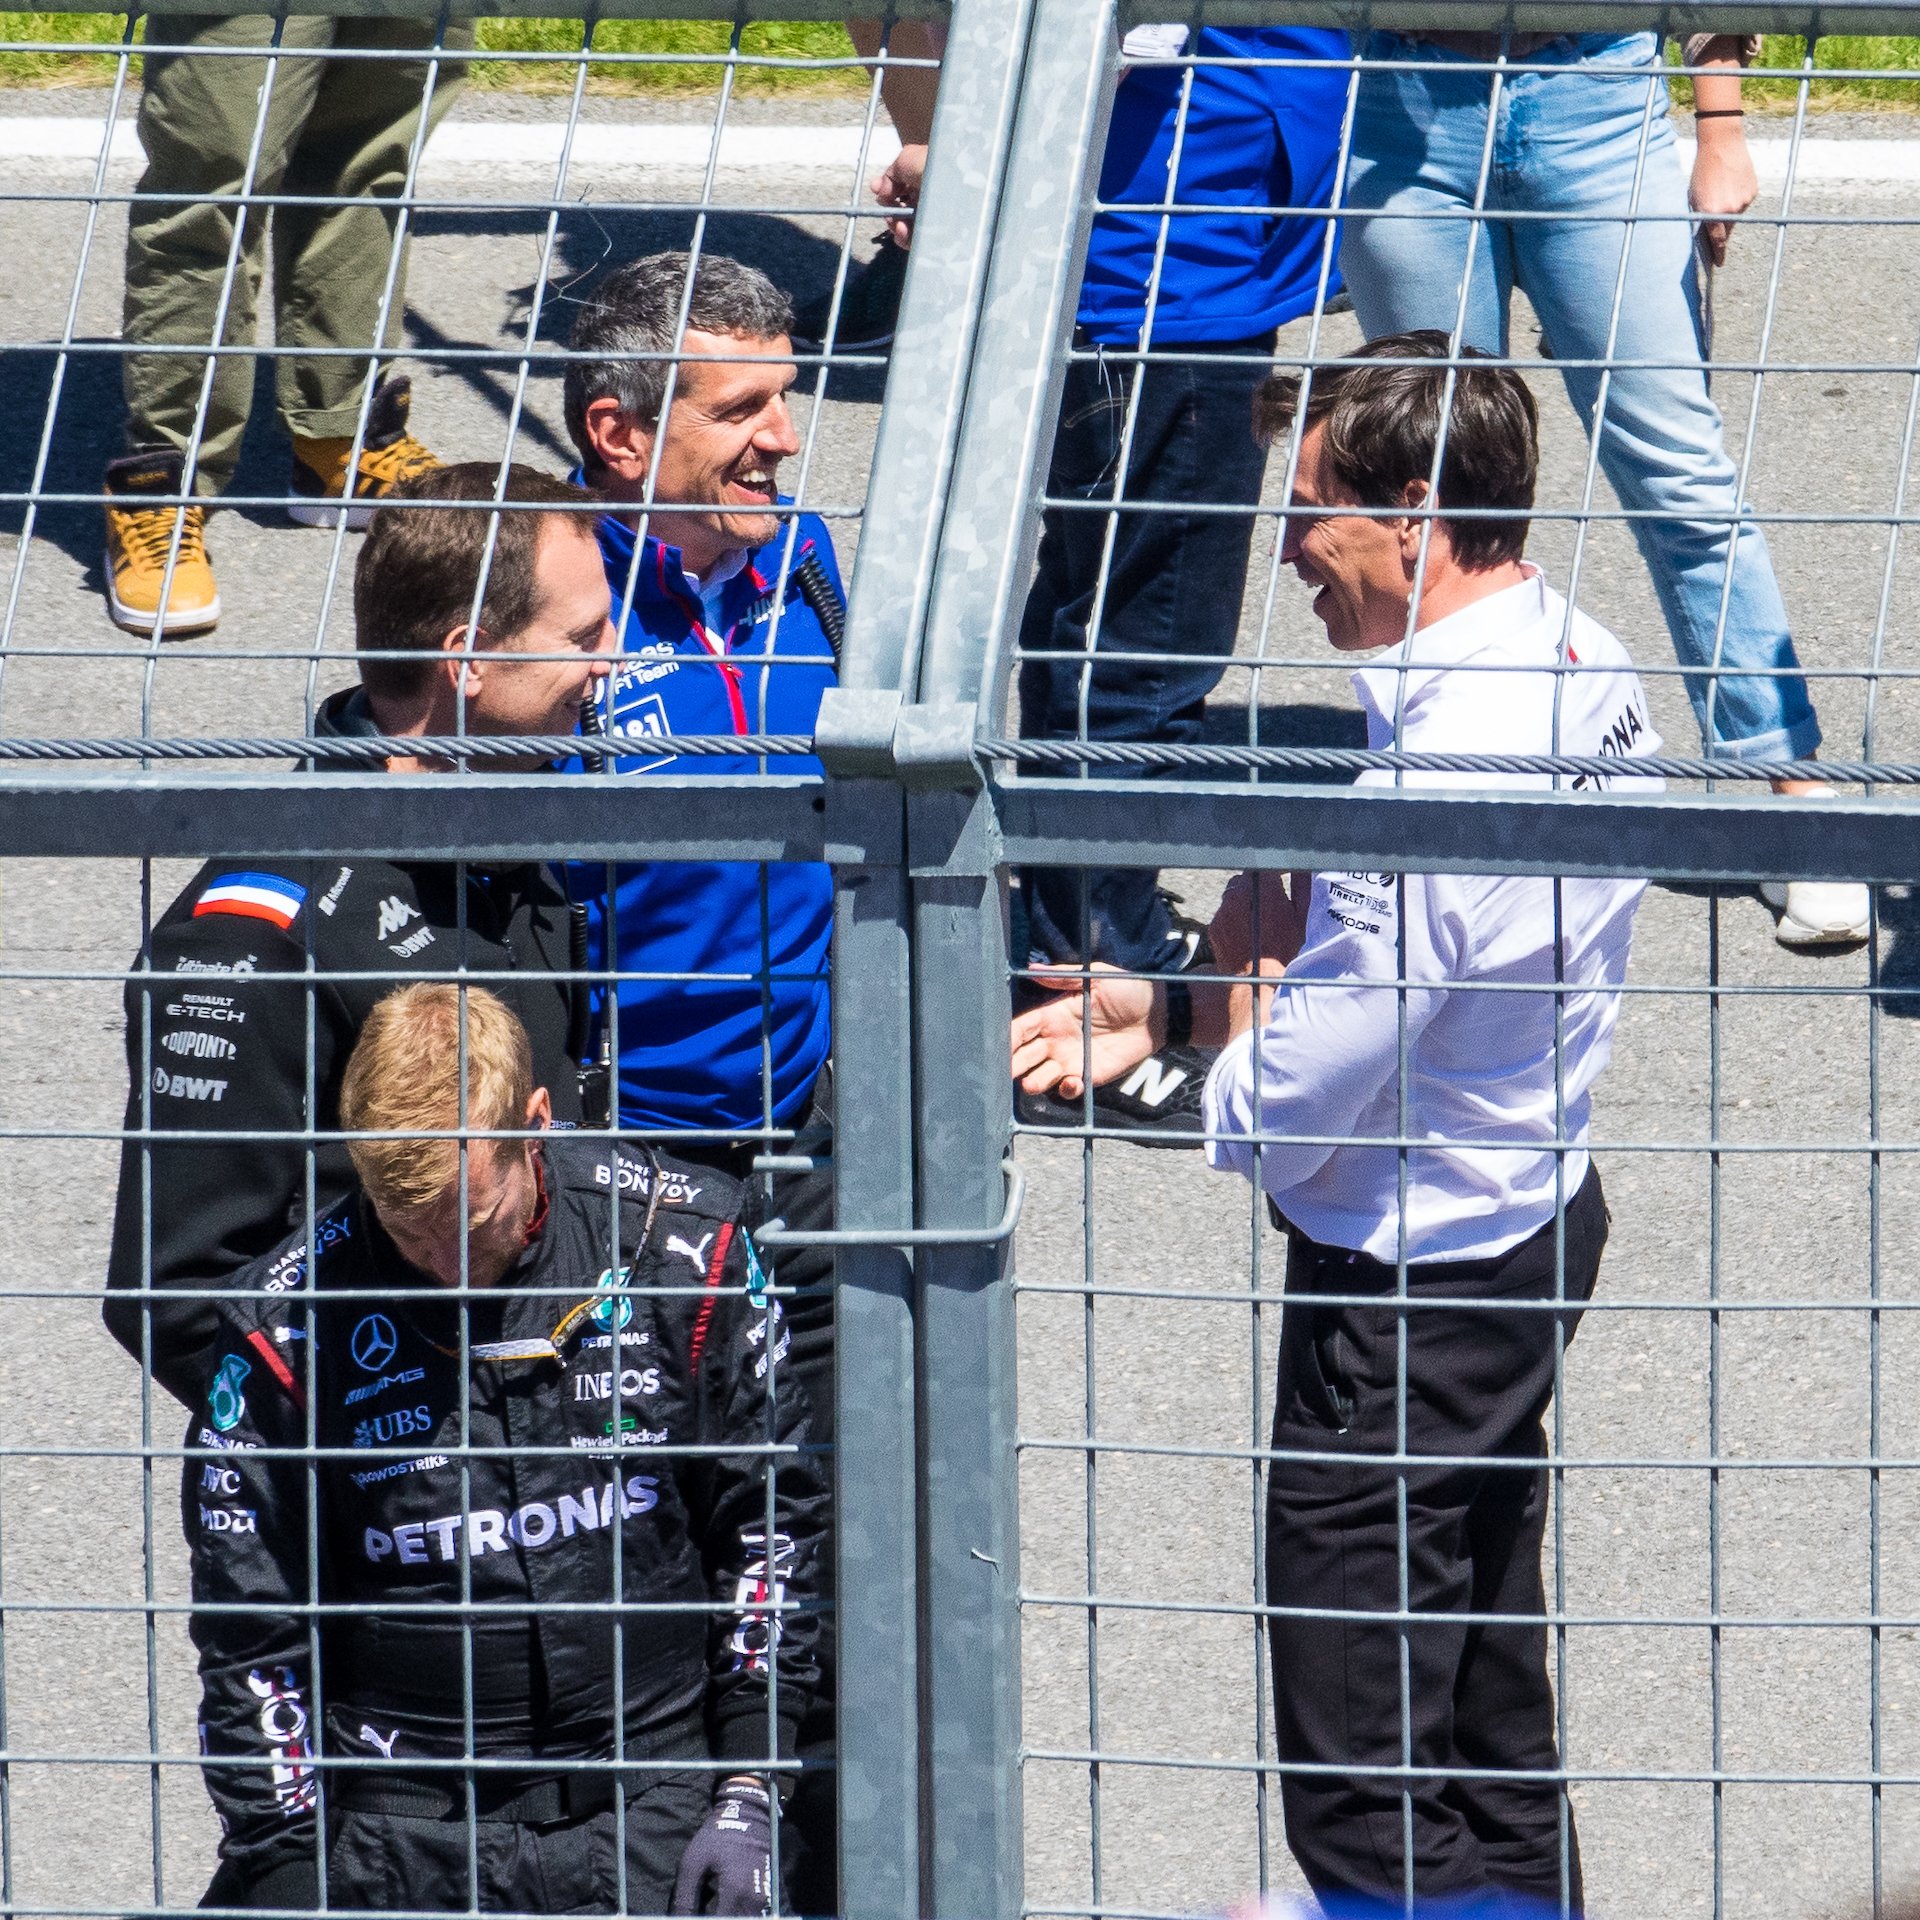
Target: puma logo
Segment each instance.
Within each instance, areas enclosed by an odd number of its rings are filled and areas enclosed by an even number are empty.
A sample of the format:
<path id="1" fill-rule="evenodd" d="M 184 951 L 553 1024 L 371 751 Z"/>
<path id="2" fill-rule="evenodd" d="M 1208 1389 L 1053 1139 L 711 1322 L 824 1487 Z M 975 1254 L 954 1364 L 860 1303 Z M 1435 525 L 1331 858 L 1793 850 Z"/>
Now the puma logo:
<path id="1" fill-rule="evenodd" d="M 668 1252 L 681 1254 L 694 1266 L 695 1270 L 705 1276 L 708 1252 L 714 1238 L 714 1233 L 710 1231 L 696 1246 L 677 1234 L 669 1236 L 666 1244 Z"/>

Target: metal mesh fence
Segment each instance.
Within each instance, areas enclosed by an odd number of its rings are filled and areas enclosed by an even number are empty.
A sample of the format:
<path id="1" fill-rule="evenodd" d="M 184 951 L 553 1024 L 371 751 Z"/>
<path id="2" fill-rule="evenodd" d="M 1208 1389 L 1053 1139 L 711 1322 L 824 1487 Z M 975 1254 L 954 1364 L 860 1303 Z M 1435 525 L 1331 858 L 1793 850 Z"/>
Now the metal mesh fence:
<path id="1" fill-rule="evenodd" d="M 1915 1859 L 1903 1421 L 1917 280 L 1904 106 L 1864 116 L 1817 41 L 1771 40 L 1745 82 L 1758 192 L 1710 269 L 1686 181 L 1679 98 L 1716 111 L 1690 31 L 1897 31 L 1900 11 L 1409 8 L 1289 24 L 1189 8 L 1178 25 L 1055 0 L 973 0 L 858 43 L 865 55 L 774 43 L 740 8 L 719 52 L 643 47 L 590 20 L 569 49 L 479 46 L 432 13 L 148 19 L 87 89 L 0 104 L 10 431 L 0 455 L 0 1190 L 11 1240 L 0 1422 L 0 1903 L 10 1913 L 169 1911 L 195 1904 L 219 1841 L 208 1785 L 227 1773 L 342 1819 L 431 1821 L 434 1847 L 376 1869 L 338 1833 L 296 1905 L 660 1911 L 716 1777 L 799 1783 L 774 1856 L 782 1911 L 1145 1914 L 1336 1901 L 1311 1793 L 1330 1781 L 1364 1802 L 1379 1911 L 1517 1886 L 1549 1910 L 1882 1912 Z M 1197 1094 L 1211 1056 L 1161 1048 L 1107 1092 L 1015 1104 L 1008 1021 L 1054 993 L 1036 962 L 1183 985 L 1201 1021 L 1222 971 L 1197 940 L 1232 871 L 1319 870 L 1321 908 L 1410 926 L 1451 877 L 1554 930 L 1508 972 L 1462 970 L 1453 1015 L 1497 1058 L 1546 1024 L 1544 1102 L 1472 1133 L 1422 1130 L 1432 982 L 1403 940 L 1358 997 L 1391 1009 L 1374 1107 L 1303 1126 L 1254 1069 L 1253 1184 L 1206 1168 Z M 1632 660 L 1645 739 L 1588 728 L 1588 688 L 1613 659 L 1557 620 L 1544 733 L 1493 723 L 1501 664 L 1448 661 L 1456 732 L 1415 738 L 1419 635 L 1382 672 L 1370 735 L 1304 540 L 1404 526 L 1410 630 L 1477 522 L 1312 491 L 1311 393 L 1375 335 L 1427 328 L 1449 393 L 1483 349 L 1523 381 L 1540 419 L 1528 560 Z M 389 983 L 451 981 L 460 1024 L 457 1208 L 491 1203 L 523 1114 L 484 1124 L 471 993 L 494 988 L 581 1068 L 540 1180 L 593 1238 L 564 1268 L 488 1286 L 456 1250 L 446 1326 L 332 1239 L 348 1127 L 336 1105 L 363 1012 Z M 1434 1294 L 1431 1261 L 1367 1246 L 1387 1279 L 1311 1280 L 1293 1183 L 1272 1170 L 1316 1151 L 1386 1155 L 1389 1225 L 1408 1227 L 1439 1155 L 1484 1171 L 1502 1148 L 1537 1161 L 1546 1291 L 1520 1314 L 1486 1294 Z M 616 358 L 662 383 L 662 425 L 598 443 L 601 493 L 512 497 L 509 468 L 568 474 L 567 343 L 626 262 L 682 249 L 757 267 L 798 309 L 786 330 L 703 328 L 683 268 L 658 343 L 622 336 Z M 426 641 L 355 606 L 354 573 L 374 538 L 328 510 L 327 471 L 406 463 L 406 436 L 472 466 L 429 516 L 485 528 L 461 612 Z M 314 1290 L 205 1355 L 185 1422 L 155 1374 L 163 1310 L 293 1232 Z M 1547 1747 L 1449 1746 L 1422 1721 L 1441 1622 L 1540 1671 Z M 1420 1427 L 1429 1330 L 1524 1346 L 1545 1452 Z M 890 87 L 939 71 L 940 106 L 896 325 L 872 285 Z M 1363 1523 L 1393 1591 L 1273 1556 L 1280 1482 L 1332 1503 L 1327 1474 L 1387 1507 Z M 1313 1758 L 1274 1690 L 1350 1668 L 1389 1749 Z M 1865 939 L 1791 951 L 1757 881 L 1872 882 Z M 125 453 L 167 611 L 138 628 L 137 583 L 102 561 L 102 476 Z M 613 505 L 576 605 L 615 624 L 511 615 L 514 580 Z M 1487 1487 L 1523 1488 L 1517 1586 L 1467 1578 L 1423 1527 L 1488 1525 Z M 250 1622 L 227 1674 L 264 1741 L 243 1763 L 202 1697 L 187 1620 Z M 1583 1325 L 1584 1078 L 1599 1024 L 1619 1015 L 1592 1093 L 1612 1228 Z M 841 1653 L 830 1715 L 782 1743 L 781 1632 Z M 1569 929 L 1640 879 L 1631 964 L 1614 982 Z M 449 691 L 435 702 L 340 702 L 433 649 Z M 517 1684 L 562 1731 L 532 1757 L 488 1720 Z M 268 1117 L 225 1109 L 256 1045 L 285 1097 Z M 1273 369 L 1307 376 L 1306 414 L 1249 431 Z M 1324 1334 L 1316 1421 L 1291 1418 L 1302 1327 Z M 211 1556 L 275 1535 L 285 1593 Z M 415 1437 L 400 1345 L 424 1339 L 430 1442 Z M 144 1368 L 100 1324 L 111 1251 Z M 608 682 L 574 724 L 582 651 L 612 644 Z M 500 1865 L 503 1832 L 547 1832 L 536 1874 Z M 140 174 L 169 139 L 229 172 Z M 582 1672 L 620 1676 L 572 1719 L 553 1705 Z M 219 609 L 174 598 L 205 544 Z M 367 1569 L 452 1583 L 372 1598 Z M 567 1834 L 595 1818 L 622 1836 L 570 1857 Z M 756 1197 L 739 1219 L 708 1207 L 737 1174 Z"/>
<path id="2" fill-rule="evenodd" d="M 1199 1139 L 1205 1058 L 1162 1049 L 1124 1083 L 1135 1098 L 1031 1102 L 1018 1119 L 1033 1186 L 1018 1275 L 1022 1388 L 1028 1910 L 1129 1913 L 1353 1890 L 1439 1897 L 1487 1873 L 1543 1903 L 1643 1911 L 1874 1910 L 1910 1877 L 1897 1566 L 1900 1139 L 1904 886 L 1876 890 L 1872 934 L 1821 954 L 1785 952 L 1753 891 L 1709 876 L 1785 872 L 1764 805 L 1682 852 L 1657 827 L 1585 872 L 1671 871 L 1640 908 L 1610 1064 L 1593 1091 L 1591 1148 L 1612 1221 L 1585 1325 L 1499 1313 L 1513 1276 L 1451 1286 L 1431 1255 L 1439 1014 L 1421 910 L 1437 883 L 1394 878 L 1413 839 L 1434 867 L 1548 873 L 1567 848 L 1548 801 L 1505 834 L 1450 804 L 1425 834 L 1383 797 L 1377 856 L 1346 839 L 1318 893 L 1287 1052 L 1274 1048 L 1251 1191 L 1135 1145 Z M 1356 710 L 1340 643 L 1355 586 L 1300 514 L 1304 429 L 1287 423 L 1262 470 L 1200 430 L 1193 488 L 1156 375 L 1205 421 L 1210 386 L 1240 409 L 1268 364 L 1322 378 L 1373 336 L 1419 326 L 1516 367 L 1539 406 L 1541 463 L 1527 558 L 1633 653 L 1667 779 L 1756 793 L 1810 737 L 1758 716 L 1793 676 L 1776 652 L 1748 723 L 1730 725 L 1730 661 L 1755 661 L 1754 564 L 1726 565 L 1731 524 L 1763 529 L 1823 740 L 1812 780 L 1905 783 L 1898 714 L 1913 332 L 1884 218 L 1901 219 L 1897 124 L 1825 114 L 1811 62 L 1747 93 L 1760 192 L 1713 272 L 1669 137 L 1667 61 L 1651 33 L 1568 41 L 1358 36 L 1331 125 L 1348 219 L 1337 251 L 1319 198 L 1275 191 L 1275 217 L 1316 233 L 1357 312 L 1313 310 L 1223 352 L 1117 341 L 1084 291 L 1054 374 L 1066 395 L 1047 473 L 1038 587 L 1002 631 L 1015 700 L 992 751 L 1027 774 L 1127 790 L 1073 812 L 1127 873 L 1028 872 L 1032 962 L 1084 952 L 1199 985 L 1185 941 L 1221 900 L 1219 862 L 1267 869 L 1266 912 L 1283 919 L 1285 850 L 1319 838 L 1310 795 L 1237 806 L 1225 784 L 1366 779 L 1406 792 L 1553 772 L 1562 788 L 1630 769 L 1573 719 L 1590 641 L 1560 632 L 1550 759 L 1497 691 L 1515 656 L 1420 637 L 1458 603 L 1436 605 Z M 1462 1213 L 1489 1206 L 1498 1146 L 1539 1140 L 1555 1162 L 1544 1308 L 1581 1290 L 1574 1196 L 1585 1171 L 1577 882 L 1477 898 L 1478 940 L 1532 912 L 1559 961 L 1525 982 L 1494 959 L 1459 968 L 1449 1005 L 1486 1058 L 1502 1025 L 1543 1031 L 1550 1071 L 1537 1128 L 1512 1104 L 1456 1162 Z M 1681 285 L 1697 273 L 1726 462 L 1719 551 L 1690 612 L 1671 540 L 1704 499 L 1667 467 L 1680 412 L 1649 393 L 1701 380 Z M 1099 204 L 1147 214 L 1141 244 L 1181 321 L 1180 222 L 1206 222 L 1202 190 L 1116 194 L 1111 146 Z M 1174 63 L 1187 139 L 1247 71 L 1258 34 L 1195 33 Z M 1475 1346 L 1551 1374 L 1542 1456 L 1498 1430 Z M 1368 959 L 1378 1014 L 1335 1001 L 1323 1043 L 1347 1050 L 1314 1079 L 1314 961 Z M 1329 1279 L 1306 1236 L 1361 1246 L 1375 1178 L 1412 1251 Z M 1524 1598 L 1501 1527 L 1534 1472 L 1547 1484 L 1543 1595 Z M 1857 337 L 1827 295 L 1869 233 L 1881 294 Z M 1527 1617 L 1547 1628 L 1521 1655 L 1553 1679 L 1529 1748 L 1512 1635 Z M 1203 521 L 1165 530 L 1193 496 L 1252 527 L 1246 567 Z M 1172 928 L 1140 907 L 1155 846 L 1176 899 Z M 1368 1074 L 1369 1024 L 1384 1046 L 1379 1104 L 1342 1100 Z M 1146 777 L 1210 781 L 1207 799 L 1163 799 Z M 1144 556 L 1196 567 L 1159 600 Z M 1209 862 L 1175 851 L 1208 814 Z M 1370 1175 L 1339 1144 L 1382 1141 Z M 1464 717 L 1439 722 L 1447 674 Z"/>

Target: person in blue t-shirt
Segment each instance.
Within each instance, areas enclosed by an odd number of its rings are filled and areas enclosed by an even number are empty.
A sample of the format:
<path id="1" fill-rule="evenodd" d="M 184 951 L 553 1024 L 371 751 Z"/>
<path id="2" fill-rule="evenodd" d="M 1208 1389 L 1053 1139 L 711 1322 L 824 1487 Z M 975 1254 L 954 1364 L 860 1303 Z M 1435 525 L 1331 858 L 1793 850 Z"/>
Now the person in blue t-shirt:
<path id="1" fill-rule="evenodd" d="M 1020 724 L 1023 737 L 1192 743 L 1203 739 L 1205 705 L 1236 642 L 1250 548 L 1253 513 L 1165 511 L 1168 506 L 1253 509 L 1260 495 L 1266 457 L 1252 437 L 1252 396 L 1268 368 L 1277 328 L 1339 291 L 1332 212 L 1348 77 L 1346 36 L 1329 30 L 1146 25 L 1127 33 L 1098 187 L 1101 203 L 1142 209 L 1098 214 L 1091 229 L 1073 343 L 1079 358 L 1067 366 L 1046 492 L 1089 507 L 1049 507 L 1021 629 Z M 1132 970 L 1172 972 L 1204 958 L 1197 925 L 1176 920 L 1152 870 L 1085 872 L 1054 867 L 1022 874 L 1029 949 L 1017 962 L 1097 960 Z M 892 338 L 892 316 L 870 290 L 904 278 L 885 252 L 907 245 L 925 159 L 926 124 L 899 119 L 902 153 L 873 184 L 879 200 L 894 210 L 877 262 L 847 287 L 833 345 L 842 352 L 872 350 Z M 1095 1098 L 1097 1120 L 1134 1129 L 1170 1129 L 1197 1138 L 1205 1056 L 1175 1043 Z M 1021 1093 L 1023 1119 L 1079 1125 L 1081 1108 Z M 795 338 L 810 348 L 826 321 L 824 301 L 805 311 Z M 1117 475 L 1135 382 L 1140 388 L 1115 513 Z M 1100 351 L 1179 354 L 1146 368 Z M 1162 203 L 1210 210 L 1161 216 Z M 1310 64 L 1220 65 L 1249 59 Z"/>
<path id="2" fill-rule="evenodd" d="M 583 463 L 575 478 L 609 505 L 596 525 L 619 637 L 619 656 L 585 723 L 634 745 L 605 770 L 635 777 L 683 765 L 645 746 L 665 734 L 813 734 L 822 695 L 833 683 L 845 598 L 828 528 L 777 491 L 778 466 L 800 448 L 785 397 L 793 381 L 790 301 L 760 272 L 724 256 L 702 255 L 689 291 L 690 255 L 674 251 L 640 258 L 607 275 L 576 317 L 565 383 L 566 424 Z M 733 1139 L 673 1139 L 672 1152 L 762 1187 L 750 1166 L 770 1129 L 808 1130 L 824 1162 L 831 1119 L 829 957 L 833 885 L 821 863 L 658 862 L 614 867 L 578 862 L 568 868 L 569 893 L 588 908 L 588 965 L 625 974 L 599 1011 L 619 1126 L 732 1134 Z M 779 1261 L 785 1342 L 775 1350 L 816 1406 L 815 1438 L 832 1438 L 831 1255 L 797 1248 Z M 832 1771 L 807 1770 L 788 1807 L 788 1869 L 832 1873 Z M 832 1225 L 831 1173 L 779 1173 L 761 1190 L 794 1230 Z M 828 1678 L 799 1734 L 802 1759 L 831 1754 L 833 1687 Z M 751 774 L 760 763 L 748 755 L 699 761 L 701 773 Z M 819 771 L 817 760 L 782 760 L 781 772 Z"/>

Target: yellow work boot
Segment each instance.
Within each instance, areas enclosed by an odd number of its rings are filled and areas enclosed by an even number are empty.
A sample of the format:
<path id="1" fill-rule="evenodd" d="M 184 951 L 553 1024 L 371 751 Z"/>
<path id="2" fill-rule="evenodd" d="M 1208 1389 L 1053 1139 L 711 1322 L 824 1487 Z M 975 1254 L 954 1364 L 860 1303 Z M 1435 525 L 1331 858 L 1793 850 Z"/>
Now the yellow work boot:
<path id="1" fill-rule="evenodd" d="M 356 503 L 345 509 L 348 527 L 364 529 L 377 506 L 403 482 L 440 466 L 440 461 L 407 431 L 412 387 L 407 375 L 395 375 L 381 382 L 372 395 L 352 495 Z M 338 503 L 347 492 L 347 468 L 354 437 L 294 438 L 293 491 L 297 498 L 288 508 L 290 518 L 302 525 L 333 527 L 339 519 Z"/>
<path id="2" fill-rule="evenodd" d="M 133 454 L 110 462 L 105 477 L 107 531 L 103 568 L 112 620 L 125 630 L 171 638 L 204 632 L 216 626 L 222 608 L 204 541 L 205 507 L 139 505 L 142 496 L 177 495 L 182 491 L 183 460 L 176 451 L 157 451 Z"/>

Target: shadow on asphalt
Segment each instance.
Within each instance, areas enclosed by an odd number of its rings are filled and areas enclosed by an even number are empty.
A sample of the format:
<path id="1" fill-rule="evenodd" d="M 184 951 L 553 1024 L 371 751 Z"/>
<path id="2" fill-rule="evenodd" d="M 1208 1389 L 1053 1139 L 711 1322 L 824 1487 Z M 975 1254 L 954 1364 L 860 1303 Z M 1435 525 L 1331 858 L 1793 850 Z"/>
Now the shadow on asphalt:
<path id="1" fill-rule="evenodd" d="M 117 339 L 84 338 L 62 363 L 58 344 L 28 343 L 0 353 L 0 416 L 16 425 L 0 439 L 0 495 L 23 495 L 32 488 L 58 380 L 58 396 L 40 489 L 43 494 L 87 496 L 84 501 L 48 501 L 35 516 L 34 531 L 87 569 L 87 588 L 101 592 L 102 521 L 95 505 L 106 463 L 123 450 L 123 404 L 119 354 L 94 349 L 119 346 Z M 276 423 L 273 362 L 265 357 L 256 363 L 254 402 L 231 492 L 239 496 L 285 494 L 290 484 L 290 453 Z M 0 534 L 20 534 L 28 511 L 19 498 L 0 499 Z M 280 524 L 278 509 L 238 509 L 261 524 Z"/>
<path id="2" fill-rule="evenodd" d="M 41 505 L 33 530 L 86 568 L 88 590 L 99 592 L 102 527 L 96 497 L 105 463 L 122 450 L 123 410 L 120 364 L 115 338 L 82 339 L 60 373 L 60 348 L 54 343 L 24 343 L 0 355 L 0 417 L 16 424 L 0 441 L 0 494 L 22 496 L 32 489 L 57 376 L 58 399 L 40 492 L 87 498 Z M 643 254 L 691 244 L 696 211 L 624 212 L 577 206 L 563 212 L 537 340 L 544 346 L 563 345 L 581 300 L 610 267 Z M 830 285 L 839 264 L 839 246 L 782 217 L 752 214 L 714 214 L 706 220 L 702 246 L 760 267 L 800 303 Z M 254 401 L 232 495 L 282 495 L 290 485 L 289 452 L 276 420 L 273 361 L 257 362 Z M 545 233 L 544 214 L 425 213 L 416 222 L 417 235 Z M 515 368 L 464 363 L 456 372 L 503 422 L 512 404 Z M 837 401 L 878 406 L 885 388 L 883 367 L 831 370 L 827 395 Z M 406 316 L 407 345 L 426 355 L 438 348 L 495 343 L 457 340 L 411 309 Z M 563 466 L 573 465 L 573 450 L 543 422 L 523 412 L 522 430 Z M 534 291 L 531 282 L 508 290 L 509 329 L 524 327 Z M 0 534 L 19 535 L 26 523 L 27 507 L 14 497 L 0 501 Z M 280 524 L 279 509 L 235 509 L 260 524 Z"/>

